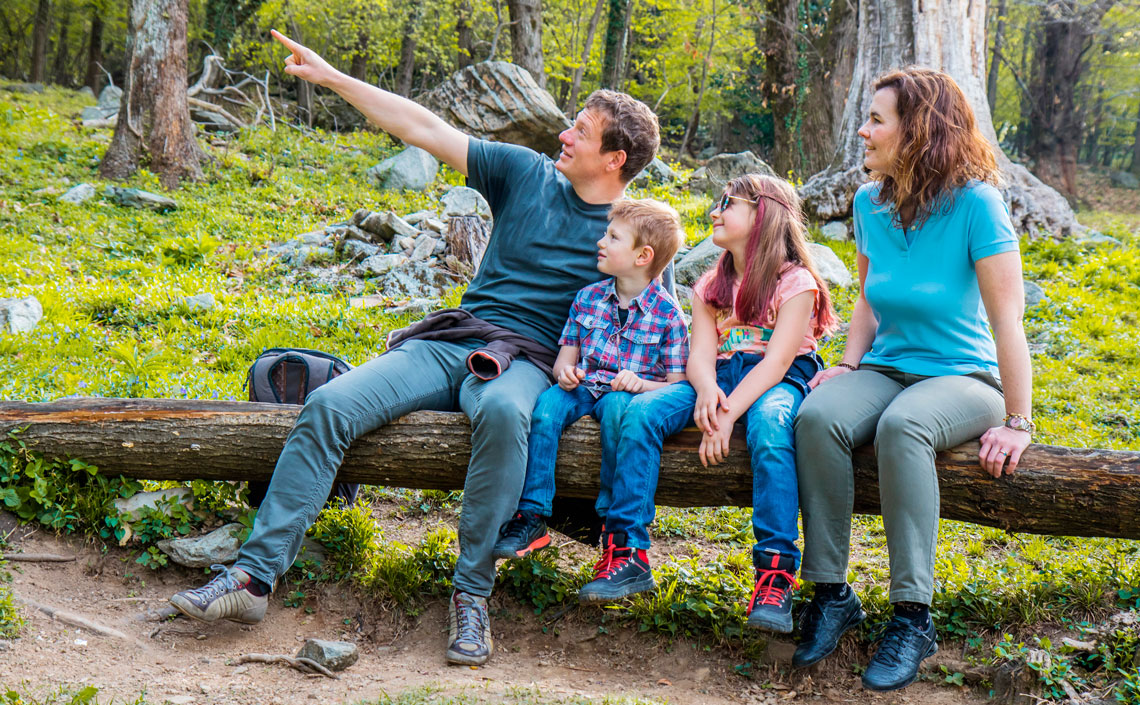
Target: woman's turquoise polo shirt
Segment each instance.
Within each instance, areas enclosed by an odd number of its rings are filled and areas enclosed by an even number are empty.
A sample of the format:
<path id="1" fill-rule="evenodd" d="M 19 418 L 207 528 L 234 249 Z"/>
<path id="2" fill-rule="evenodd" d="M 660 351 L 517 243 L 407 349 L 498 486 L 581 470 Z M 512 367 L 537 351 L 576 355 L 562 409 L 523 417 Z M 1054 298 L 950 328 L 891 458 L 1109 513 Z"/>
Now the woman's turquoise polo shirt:
<path id="1" fill-rule="evenodd" d="M 870 262 L 863 291 L 878 324 L 872 347 L 860 362 L 891 367 L 909 373 L 927 376 L 962 375 L 984 370 L 998 377 L 996 350 L 977 280 L 975 261 L 1020 248 L 1001 192 L 986 183 L 972 182 L 955 190 L 921 226 L 904 231 L 893 223 L 893 205 L 876 203 L 880 185 L 874 181 L 861 187 L 854 198 L 854 230 L 857 249 Z"/>

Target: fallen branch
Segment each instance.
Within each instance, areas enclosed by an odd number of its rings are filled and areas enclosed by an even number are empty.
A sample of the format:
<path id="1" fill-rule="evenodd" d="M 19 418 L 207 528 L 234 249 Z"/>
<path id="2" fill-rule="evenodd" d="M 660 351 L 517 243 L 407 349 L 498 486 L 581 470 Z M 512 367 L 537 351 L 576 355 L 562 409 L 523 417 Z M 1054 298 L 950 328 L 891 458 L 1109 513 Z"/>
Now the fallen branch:
<path id="1" fill-rule="evenodd" d="M 6 554 L 0 555 L 0 560 L 4 560 L 14 562 L 72 562 L 77 560 L 77 556 L 66 556 L 53 554 L 31 553 L 19 553 L 15 554 Z"/>
<path id="2" fill-rule="evenodd" d="M 59 621 L 70 626 L 87 630 L 97 635 L 121 639 L 139 645 L 135 638 L 116 629 L 100 624 L 80 615 L 72 613 L 22 597 L 15 596 L 17 600 L 29 606 L 42 612 L 54 620 Z"/>
<path id="3" fill-rule="evenodd" d="M 323 666 L 309 658 L 288 656 L 284 654 L 272 654 L 250 653 L 241 656 L 234 660 L 233 665 L 249 663 L 282 664 L 306 674 L 317 674 L 334 679 L 340 678 Z"/>
<path id="4" fill-rule="evenodd" d="M 196 98 L 187 97 L 187 101 L 188 105 L 216 113 L 224 118 L 237 128 L 246 127 L 245 123 L 238 118 L 234 116 L 219 105 L 200 100 Z"/>
<path id="5" fill-rule="evenodd" d="M 28 448 L 50 457 L 83 459 L 107 475 L 160 480 L 268 480 L 300 406 L 191 400 L 71 398 L 49 403 L 0 402 L 0 437 L 15 431 Z M 1020 532 L 1069 536 L 1094 536 L 1140 539 L 1140 452 L 1071 448 L 1034 444 L 1024 453 L 1018 473 L 993 480 L 977 464 L 978 443 L 970 442 L 937 454 L 942 517 Z M 349 448 L 337 479 L 384 486 L 450 490 L 463 488 L 470 451 L 470 425 L 461 413 L 415 412 L 361 438 Z M 655 503 L 670 506 L 751 506 L 752 477 L 743 440 L 734 436 L 731 454 L 723 464 L 703 469 L 696 457 L 700 433 L 692 429 L 666 440 Z M 587 417 L 568 428 L 561 441 L 556 477 L 559 496 L 591 499 L 597 496 L 600 455 L 597 424 Z M 878 474 L 872 448 L 866 446 L 855 453 L 855 512 L 879 514 Z"/>

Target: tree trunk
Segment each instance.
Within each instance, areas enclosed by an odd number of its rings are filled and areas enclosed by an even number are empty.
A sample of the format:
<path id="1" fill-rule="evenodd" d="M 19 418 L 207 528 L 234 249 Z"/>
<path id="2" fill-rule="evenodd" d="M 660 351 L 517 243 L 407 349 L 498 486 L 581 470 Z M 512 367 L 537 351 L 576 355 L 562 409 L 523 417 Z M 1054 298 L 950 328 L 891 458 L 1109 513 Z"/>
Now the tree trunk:
<path id="1" fill-rule="evenodd" d="M 985 92 L 984 74 L 985 40 L 984 31 L 985 2 L 981 0 L 925 0 L 917 5 L 903 0 L 859 0 L 855 69 L 839 124 L 836 156 L 830 168 L 813 176 L 801 189 L 806 211 L 816 219 L 826 220 L 849 217 L 855 189 L 866 180 L 862 170 L 862 139 L 856 134 L 865 117 L 872 97 L 871 84 L 878 74 L 915 63 L 944 71 L 954 78 L 972 105 L 979 128 L 995 147 L 998 163 L 1007 181 L 1004 192 L 1015 228 L 1036 238 L 1042 230 L 1058 239 L 1083 230 L 1067 201 L 1021 166 L 1010 162 L 998 145 Z"/>
<path id="2" fill-rule="evenodd" d="M 68 49 L 68 35 L 71 22 L 72 6 L 69 2 L 64 9 L 62 17 L 59 22 L 59 28 L 57 36 L 56 49 L 52 71 L 53 81 L 59 85 L 71 85 L 72 81 L 68 67 L 69 54 Z"/>
<path id="3" fill-rule="evenodd" d="M 285 439 L 301 408 L 293 405 L 150 399 L 68 399 L 43 404 L 0 402 L 0 436 L 21 429 L 19 437 L 32 450 L 48 457 L 81 458 L 107 475 L 166 480 L 269 480 Z M 1016 474 L 993 480 L 978 467 L 976 441 L 937 454 L 942 517 L 1021 532 L 1140 539 L 1140 453 L 1030 445 Z M 470 452 L 470 425 L 460 413 L 415 412 L 361 438 L 349 448 L 337 480 L 390 486 L 449 490 L 462 488 Z M 696 457 L 700 433 L 691 429 L 665 441 L 656 503 L 671 506 L 750 506 L 752 499 L 752 474 L 743 437 L 735 435 L 727 462 L 703 469 Z M 556 474 L 559 495 L 592 499 L 597 493 L 600 452 L 597 423 L 585 418 L 571 426 L 562 437 Z M 873 451 L 868 445 L 855 453 L 855 512 L 879 513 L 879 496 Z"/>
<path id="4" fill-rule="evenodd" d="M 1004 43 L 1004 36 L 1007 8 L 1007 0 L 999 0 L 997 11 L 997 17 L 987 81 L 987 99 L 991 112 L 992 121 L 992 110 L 996 107 L 999 71 L 999 58 L 1002 54 Z"/>
<path id="5" fill-rule="evenodd" d="M 1136 125 L 1134 131 L 1134 142 L 1132 150 L 1130 169 L 1131 173 L 1140 178 L 1140 108 L 1138 108 L 1136 120 Z"/>
<path id="6" fill-rule="evenodd" d="M 580 66 L 575 69 L 570 92 L 567 100 L 562 107 L 565 113 L 572 118 L 576 113 L 582 78 L 589 59 L 598 24 L 603 8 L 607 5 L 607 0 L 597 0 L 587 31 Z"/>
<path id="7" fill-rule="evenodd" d="M 238 30 L 257 10 L 265 0 L 207 0 L 206 7 L 206 25 L 212 36 L 212 47 L 218 55 L 224 57 L 233 38 Z"/>
<path id="8" fill-rule="evenodd" d="M 46 56 L 51 16 L 51 0 L 39 0 L 34 20 L 31 57 L 32 63 L 30 77 L 31 83 L 41 83 L 45 81 L 46 65 Z"/>
<path id="9" fill-rule="evenodd" d="M 1104 112 L 1104 87 L 1102 83 L 1096 87 L 1097 94 L 1091 115 L 1091 125 L 1085 143 L 1085 152 L 1084 157 L 1081 161 L 1086 164 L 1096 165 L 1100 144 L 1101 130 Z"/>
<path id="10" fill-rule="evenodd" d="M 361 81 L 368 82 L 367 77 L 368 55 L 368 45 L 369 37 L 366 32 L 362 31 L 358 34 L 355 51 L 353 55 L 349 70 L 349 75 Z"/>
<path id="11" fill-rule="evenodd" d="M 187 0 L 132 0 L 128 29 L 123 97 L 113 138 L 100 166 L 101 177 L 112 179 L 124 179 L 134 173 L 145 155 L 149 170 L 158 175 L 163 187 L 174 188 L 184 179 L 201 179 L 201 152 L 195 138 L 187 101 Z"/>
<path id="12" fill-rule="evenodd" d="M 799 25 L 798 10 L 799 0 L 765 0 L 764 6 L 766 11 L 763 23 L 757 30 L 756 45 L 763 50 L 765 65 L 764 93 L 767 106 L 772 113 L 774 130 L 774 146 L 771 158 L 771 165 L 777 174 L 786 174 L 799 166 L 799 140 L 802 116 L 796 82 L 800 59 L 796 39 L 796 35 Z"/>
<path id="13" fill-rule="evenodd" d="M 694 138 L 700 122 L 701 108 L 707 85 L 707 80 L 713 49 L 715 45 L 717 13 L 716 0 L 713 0 L 709 39 L 707 49 L 702 61 L 702 68 L 697 99 L 680 146 L 679 152 L 684 153 L 691 150 L 691 143 Z M 697 27 L 698 40 L 704 18 L 702 18 Z"/>
<path id="14" fill-rule="evenodd" d="M 473 31 L 471 26 L 472 10 L 470 0 L 459 0 L 457 11 L 457 22 L 456 26 L 457 36 L 457 68 L 461 70 L 472 64 L 474 60 L 474 46 Z"/>
<path id="15" fill-rule="evenodd" d="M 796 168 L 797 174 L 807 176 L 827 167 L 832 160 L 838 135 L 837 115 L 842 109 L 854 67 L 857 31 L 856 8 L 853 0 L 836 0 L 830 4 L 826 24 L 822 33 L 812 41 L 813 52 L 809 61 L 818 61 L 810 67 L 807 86 L 811 89 L 802 99 L 800 112 L 803 118 L 798 141 L 802 144 L 802 162 Z"/>
<path id="16" fill-rule="evenodd" d="M 415 65 L 415 55 L 418 43 L 419 28 L 423 14 L 423 3 L 417 2 L 412 5 L 404 28 L 404 32 L 401 43 L 401 51 L 396 70 L 396 93 L 401 96 L 410 97 Z"/>
<path id="17" fill-rule="evenodd" d="M 84 84 L 90 88 L 94 94 L 98 97 L 102 78 L 102 71 L 99 67 L 103 60 L 102 47 L 104 24 L 101 9 L 97 6 L 93 6 L 92 11 L 91 24 L 87 55 L 87 63 Z"/>
<path id="18" fill-rule="evenodd" d="M 541 0 L 507 0 L 510 22 L 510 32 L 512 43 L 512 61 L 529 72 L 540 88 L 546 89 L 546 80 L 542 47 L 542 27 Z"/>
<path id="19" fill-rule="evenodd" d="M 449 219 L 446 240 L 452 253 L 465 266 L 470 268 L 470 272 L 462 273 L 471 276 L 477 272 L 490 237 L 490 231 L 486 222 L 479 215 L 454 216 Z"/>
<path id="20" fill-rule="evenodd" d="M 625 64 L 624 56 L 626 51 L 629 11 L 632 0 L 609 0 L 609 7 L 607 23 L 604 38 L 604 55 L 601 82 L 601 87 L 619 90 L 624 78 L 623 71 Z"/>

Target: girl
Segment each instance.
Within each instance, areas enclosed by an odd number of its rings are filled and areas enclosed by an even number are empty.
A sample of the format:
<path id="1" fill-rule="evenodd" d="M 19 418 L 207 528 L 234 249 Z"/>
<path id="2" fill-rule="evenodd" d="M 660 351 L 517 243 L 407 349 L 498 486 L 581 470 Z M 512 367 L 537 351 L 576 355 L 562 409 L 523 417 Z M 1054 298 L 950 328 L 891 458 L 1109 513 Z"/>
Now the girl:
<path id="1" fill-rule="evenodd" d="M 1018 240 L 996 183 L 998 175 L 993 149 L 977 127 L 971 106 L 958 85 L 944 72 L 912 67 L 878 77 L 866 123 L 858 130 L 866 145 L 864 164 L 874 180 L 858 190 L 853 203 L 860 295 L 854 307 L 843 360 L 811 381 L 816 390 L 803 406 L 796 424 L 805 539 L 804 577 L 815 582 L 815 596 L 805 611 L 793 666 L 808 666 L 831 654 L 843 632 L 865 620 L 858 597 L 846 582 L 853 492 L 852 449 L 875 439 L 881 506 L 890 560 L 890 598 L 895 612 L 861 680 L 868 690 L 890 690 L 904 687 L 916 678 L 921 661 L 938 650 L 930 614 L 939 513 L 935 452 L 981 436 L 980 465 L 994 477 L 1013 472 L 1032 435 L 1030 359 L 1022 325 L 1024 301 Z"/>
<path id="2" fill-rule="evenodd" d="M 688 380 L 637 396 L 626 409 L 617 461 L 619 479 L 614 488 L 613 504 L 635 503 L 651 520 L 656 487 L 624 488 L 620 481 L 622 467 L 659 467 L 662 441 L 694 421 L 703 433 L 699 454 L 702 465 L 717 464 L 729 454 L 729 439 L 736 420 L 745 419 L 753 477 L 753 561 L 756 568 L 756 586 L 749 605 L 748 625 L 781 633 L 792 631 L 791 604 L 799 558 L 797 546 L 798 491 L 793 442 L 793 419 L 808 390 L 807 382 L 822 368 L 816 341 L 836 324 L 828 290 L 811 263 L 799 198 L 786 181 L 753 173 L 730 181 L 711 213 L 714 243 L 725 249 L 715 268 L 701 277 L 694 289 L 690 356 L 686 370 Z M 599 579 L 619 580 L 628 571 L 620 553 L 599 564 Z"/>

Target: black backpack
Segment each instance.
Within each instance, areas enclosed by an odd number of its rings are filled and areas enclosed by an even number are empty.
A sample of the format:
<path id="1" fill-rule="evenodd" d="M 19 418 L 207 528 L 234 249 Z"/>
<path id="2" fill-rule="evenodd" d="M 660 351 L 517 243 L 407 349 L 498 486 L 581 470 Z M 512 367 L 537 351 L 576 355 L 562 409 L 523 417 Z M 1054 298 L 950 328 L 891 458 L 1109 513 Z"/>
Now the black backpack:
<path id="1" fill-rule="evenodd" d="M 352 369 L 352 365 L 331 354 L 313 350 L 294 348 L 273 348 L 265 350 L 253 363 L 247 373 L 246 384 L 249 390 L 249 400 L 253 402 L 276 403 L 302 405 L 312 391 L 336 377 Z M 359 484 L 335 482 L 325 505 L 333 505 L 340 499 L 347 505 L 354 504 L 359 490 Z M 256 507 L 261 505 L 270 483 L 257 481 L 248 483 L 250 505 Z"/>

